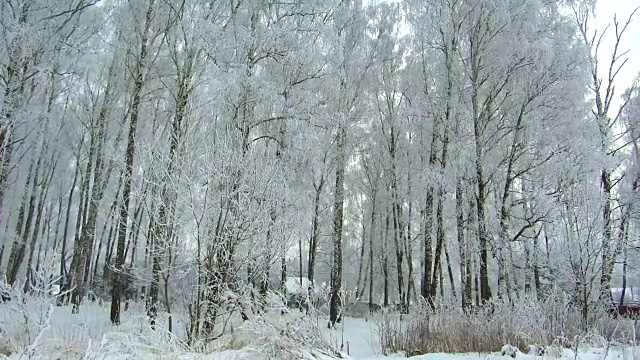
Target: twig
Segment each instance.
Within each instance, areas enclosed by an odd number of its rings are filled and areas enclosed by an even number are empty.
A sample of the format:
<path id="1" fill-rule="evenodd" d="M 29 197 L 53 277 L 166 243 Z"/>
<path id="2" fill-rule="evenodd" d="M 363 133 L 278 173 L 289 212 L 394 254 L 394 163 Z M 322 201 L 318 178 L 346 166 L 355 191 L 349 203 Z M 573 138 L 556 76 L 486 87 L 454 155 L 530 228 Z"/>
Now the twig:
<path id="1" fill-rule="evenodd" d="M 53 304 L 49 304 L 49 309 L 47 315 L 46 321 L 45 322 L 40 329 L 40 330 L 33 342 L 28 348 L 26 354 L 28 358 L 32 358 L 35 352 L 35 350 L 38 346 L 43 335 L 45 331 L 49 329 L 51 325 L 51 320 L 54 308 Z"/>

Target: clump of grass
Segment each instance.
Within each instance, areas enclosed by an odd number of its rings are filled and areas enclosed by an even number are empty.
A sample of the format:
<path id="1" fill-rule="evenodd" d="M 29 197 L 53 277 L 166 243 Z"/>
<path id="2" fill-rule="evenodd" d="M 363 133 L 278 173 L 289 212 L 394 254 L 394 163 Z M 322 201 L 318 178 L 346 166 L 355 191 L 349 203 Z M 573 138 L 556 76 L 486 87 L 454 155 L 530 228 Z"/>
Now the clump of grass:
<path id="1" fill-rule="evenodd" d="M 433 310 L 425 311 L 417 315 L 406 316 L 389 313 L 382 314 L 378 328 L 383 354 L 402 352 L 412 356 L 421 354 L 442 352 L 449 353 L 486 352 L 499 350 L 504 343 L 505 333 L 501 326 L 490 326 L 476 316 L 466 316 L 461 313 L 456 316 L 446 315 L 444 311 Z"/>
<path id="2" fill-rule="evenodd" d="M 11 342 L 7 337 L 0 334 L 0 355 L 8 357 L 12 355 L 15 351 L 14 347 L 11 343 Z"/>

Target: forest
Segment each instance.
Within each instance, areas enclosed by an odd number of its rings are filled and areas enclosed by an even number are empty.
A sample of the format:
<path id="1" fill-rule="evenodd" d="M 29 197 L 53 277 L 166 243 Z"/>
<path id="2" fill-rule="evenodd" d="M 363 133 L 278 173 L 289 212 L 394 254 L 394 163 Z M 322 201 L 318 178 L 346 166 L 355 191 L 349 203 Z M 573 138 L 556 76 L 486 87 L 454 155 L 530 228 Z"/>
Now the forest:
<path id="1" fill-rule="evenodd" d="M 461 316 L 473 316 L 488 305 L 512 308 L 525 299 L 541 304 L 550 301 L 576 313 L 581 329 L 588 329 L 616 304 L 640 301 L 632 292 L 640 285 L 640 208 L 636 206 L 640 182 L 640 78 L 624 79 L 622 70 L 629 71 L 629 47 L 638 35 L 629 30 L 640 13 L 617 14 L 606 28 L 597 28 L 594 0 L 64 0 L 0 0 L 0 278 L 3 306 L 45 297 L 69 318 L 82 316 L 98 304 L 108 310 L 101 316 L 116 328 L 137 308 L 150 329 L 165 328 L 191 346 L 235 332 L 234 327 L 269 312 L 274 296 L 287 304 L 288 281 L 296 283 L 308 297 L 303 306 L 320 308 L 321 328 L 339 326 L 350 305 L 362 304 L 367 313 L 421 314 L 453 309 Z"/>

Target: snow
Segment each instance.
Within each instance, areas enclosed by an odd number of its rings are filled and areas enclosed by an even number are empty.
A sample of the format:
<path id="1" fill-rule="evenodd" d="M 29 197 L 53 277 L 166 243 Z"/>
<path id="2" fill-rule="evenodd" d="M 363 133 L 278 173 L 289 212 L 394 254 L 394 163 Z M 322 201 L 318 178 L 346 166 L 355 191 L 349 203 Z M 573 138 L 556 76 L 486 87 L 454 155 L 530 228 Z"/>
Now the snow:
<path id="1" fill-rule="evenodd" d="M 505 344 L 501 349 L 501 355 L 504 356 L 511 356 L 509 357 L 515 358 L 517 354 L 518 350 L 517 348 L 508 344 Z"/>
<path id="2" fill-rule="evenodd" d="M 360 319 L 345 317 L 341 323 L 338 323 L 334 329 L 328 329 L 325 323 L 322 329 L 323 334 L 330 344 L 334 345 L 339 349 L 341 344 L 344 344 L 343 352 L 346 352 L 352 359 L 367 359 L 380 354 L 380 347 L 376 341 L 376 325 L 372 320 Z"/>
<path id="3" fill-rule="evenodd" d="M 601 360 L 609 359 L 612 360 L 636 360 L 640 355 L 640 347 L 632 347 L 620 348 L 616 347 L 614 348 L 589 348 L 581 350 L 576 353 L 569 349 L 564 349 L 557 353 L 539 356 L 518 352 L 516 359 L 521 360 Z M 499 352 L 487 354 L 481 353 L 455 354 L 437 353 L 409 357 L 409 359 L 416 360 L 503 360 L 512 359 L 508 355 L 501 356 Z M 396 358 L 406 358 L 397 354 L 391 357 L 387 356 L 372 356 L 366 360 L 386 360 Z"/>
<path id="4" fill-rule="evenodd" d="M 242 345 L 232 348 L 222 343 L 214 343 L 205 350 L 196 352 L 189 350 L 179 339 L 184 339 L 185 321 L 177 314 L 173 314 L 175 337 L 170 337 L 166 329 L 160 328 L 155 331 L 150 330 L 141 304 L 132 304 L 127 312 L 122 313 L 123 325 L 113 327 L 109 321 L 109 309 L 107 304 L 100 305 L 88 302 L 83 305 L 79 314 L 71 314 L 71 306 L 57 307 L 44 300 L 28 299 L 25 303 L 13 301 L 0 304 L 0 344 L 10 342 L 19 351 L 9 355 L 8 359 L 18 359 L 28 357 L 34 359 L 102 359 L 107 360 L 136 359 L 224 360 L 275 359 L 266 355 L 270 345 L 268 341 L 276 341 L 275 348 L 286 349 L 296 345 L 299 338 L 295 336 L 287 342 L 279 332 L 283 325 L 295 324 L 284 328 L 306 333 L 300 338 L 305 339 L 309 329 L 315 329 L 331 348 L 340 350 L 343 359 L 360 360 L 382 360 L 407 358 L 404 354 L 382 355 L 380 346 L 377 342 L 376 320 L 345 317 L 334 329 L 328 329 L 326 315 L 319 313 L 308 316 L 296 310 L 284 315 L 274 312 L 257 319 L 252 332 L 239 328 L 245 335 L 240 338 Z M 640 348 L 629 346 L 596 347 L 582 346 L 576 355 L 571 349 L 547 347 L 543 356 L 517 352 L 516 360 L 640 360 Z M 510 360 L 509 355 L 501 356 L 499 348 L 495 353 L 451 354 L 438 353 L 409 357 L 414 360 Z M 296 359 L 317 360 L 330 360 L 338 358 L 321 348 L 310 345 L 300 345 Z M 161 323 L 166 323 L 167 315 L 163 313 Z M 296 321 L 303 322 L 304 326 L 300 326 Z"/>
<path id="5" fill-rule="evenodd" d="M 302 278 L 298 277 L 287 277 L 285 284 L 288 293 L 306 293 L 308 289 L 311 285 L 311 281 L 305 277 Z M 302 279 L 302 287 L 301 285 L 301 281 Z"/>

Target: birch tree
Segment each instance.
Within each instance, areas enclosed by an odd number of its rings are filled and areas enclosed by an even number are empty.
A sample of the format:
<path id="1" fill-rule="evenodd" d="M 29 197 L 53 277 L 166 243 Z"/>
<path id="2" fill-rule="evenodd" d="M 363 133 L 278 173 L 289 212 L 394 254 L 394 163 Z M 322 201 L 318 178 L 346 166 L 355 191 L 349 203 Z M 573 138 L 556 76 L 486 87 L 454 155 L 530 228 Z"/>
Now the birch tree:
<path id="1" fill-rule="evenodd" d="M 614 193 L 619 182 L 615 173 L 621 163 L 616 158 L 620 149 L 619 140 L 624 141 L 626 128 L 617 134 L 613 127 L 624 125 L 620 123 L 620 117 L 624 109 L 628 105 L 628 100 L 623 102 L 617 110 L 614 105 L 616 98 L 616 86 L 619 73 L 626 63 L 628 50 L 623 49 L 621 42 L 625 36 L 626 31 L 638 9 L 637 8 L 622 22 L 614 16 L 612 29 L 592 29 L 590 25 L 593 18 L 593 5 L 586 1 L 572 4 L 573 14 L 584 43 L 590 49 L 589 60 L 592 83 L 590 87 L 593 98 L 593 116 L 596 123 L 599 135 L 600 147 L 598 152 L 602 163 L 602 168 L 599 175 L 603 192 L 602 200 L 601 274 L 600 279 L 600 299 L 611 301 L 610 284 L 615 263 L 620 251 L 621 244 L 614 239 Z M 605 37 L 613 37 L 613 48 L 604 65 L 604 71 L 601 65 L 602 48 Z M 620 221 L 627 222 L 623 215 Z M 621 224 L 622 229 L 627 225 Z"/>

